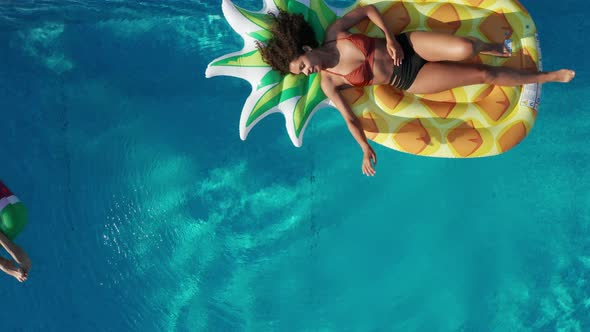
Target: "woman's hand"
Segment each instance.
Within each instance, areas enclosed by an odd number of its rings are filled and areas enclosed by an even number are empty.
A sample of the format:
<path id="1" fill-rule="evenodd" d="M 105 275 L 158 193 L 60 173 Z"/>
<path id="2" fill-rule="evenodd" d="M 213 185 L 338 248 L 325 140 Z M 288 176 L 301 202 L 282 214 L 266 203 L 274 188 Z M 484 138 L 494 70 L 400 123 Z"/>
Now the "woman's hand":
<path id="1" fill-rule="evenodd" d="M 375 152 L 374 151 L 370 145 L 368 145 L 366 149 L 363 149 L 363 153 L 362 172 L 367 176 L 374 176 L 376 172 L 375 171 L 374 166 L 376 166 L 377 161 Z"/>
<path id="2" fill-rule="evenodd" d="M 386 47 L 389 54 L 393 60 L 394 65 L 397 66 L 401 65 L 402 61 L 404 58 L 404 54 L 400 44 L 399 44 L 395 38 L 396 37 L 389 37 L 385 39 L 387 43 Z"/>

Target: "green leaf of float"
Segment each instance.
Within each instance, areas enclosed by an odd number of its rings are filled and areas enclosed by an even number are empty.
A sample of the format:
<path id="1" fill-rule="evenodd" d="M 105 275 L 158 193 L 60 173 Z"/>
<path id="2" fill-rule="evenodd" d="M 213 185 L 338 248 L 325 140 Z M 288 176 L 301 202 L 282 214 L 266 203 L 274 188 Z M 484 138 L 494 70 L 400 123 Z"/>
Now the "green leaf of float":
<path id="1" fill-rule="evenodd" d="M 272 33 L 268 31 L 264 30 L 262 30 L 260 31 L 248 33 L 249 36 L 261 42 L 265 43 L 272 37 Z"/>
<path id="2" fill-rule="evenodd" d="M 254 50 L 247 53 L 234 56 L 219 60 L 211 64 L 211 66 L 223 66 L 246 67 L 269 67 L 262 59 L 260 52 L 258 50 Z"/>
<path id="3" fill-rule="evenodd" d="M 280 9 L 286 11 L 288 7 L 288 4 L 289 0 L 274 0 L 275 5 Z"/>
<path id="4" fill-rule="evenodd" d="M 318 17 L 318 21 L 321 27 L 322 31 L 325 31 L 330 24 L 334 22 L 337 18 L 336 14 L 327 6 L 323 0 L 310 0 L 310 7 L 314 12 L 319 14 Z"/>
<path id="5" fill-rule="evenodd" d="M 311 25 L 314 31 L 316 39 L 320 44 L 323 42 L 325 35 L 325 29 L 322 25 L 320 20 L 315 12 L 313 12 L 310 8 L 303 4 L 296 1 L 290 1 L 288 4 L 288 12 L 298 14 L 302 14 L 307 22 Z"/>
<path id="6" fill-rule="evenodd" d="M 299 137 L 301 132 L 309 117 L 317 105 L 326 99 L 325 95 L 321 89 L 320 82 L 321 84 L 321 78 L 319 74 L 314 74 L 310 77 L 311 83 L 309 86 L 308 93 L 300 99 L 295 107 L 293 117 L 296 136 Z"/>
<path id="7" fill-rule="evenodd" d="M 283 87 L 284 91 L 289 91 L 287 94 L 283 93 L 280 100 L 281 102 L 289 99 L 295 96 L 299 95 L 303 95 L 307 90 L 307 81 L 306 76 L 302 75 L 298 75 L 286 74 L 284 78 L 281 83 Z"/>
<path id="8" fill-rule="evenodd" d="M 256 89 L 269 88 L 258 100 L 250 111 L 245 126 L 250 126 L 282 102 L 293 98 L 300 97 L 293 110 L 293 129 L 297 136 L 301 135 L 303 129 L 308 122 L 312 111 L 326 98 L 320 87 L 320 74 L 314 74 L 308 77 L 301 75 L 291 75 L 283 76 L 275 70 L 269 70 L 259 81 Z M 312 27 L 317 40 L 321 43 L 325 36 L 325 29 L 337 18 L 334 12 L 321 0 L 309 0 L 309 7 L 300 3 L 296 0 L 273 0 L 276 7 L 284 11 L 302 14 Z M 261 30 L 248 32 L 248 36 L 266 44 L 272 37 L 270 31 L 273 21 L 272 17 L 265 13 L 254 13 L 240 8 L 236 8 L 246 19 L 262 29 Z M 213 62 L 210 66 L 249 67 L 259 67 L 264 68 L 269 66 L 263 61 L 258 49 L 247 53 L 233 56 Z"/>
<path id="9" fill-rule="evenodd" d="M 280 103 L 287 100 L 300 95 L 304 92 L 305 88 L 300 81 L 302 80 L 301 75 L 295 75 L 287 74 L 281 82 L 267 91 L 257 102 L 249 116 L 246 125 L 248 126 L 253 122 L 272 108 L 276 106 Z"/>
<path id="10" fill-rule="evenodd" d="M 265 30 L 270 30 L 273 20 L 272 16 L 271 16 L 266 13 L 257 13 L 251 12 L 236 6 L 236 9 L 245 17 L 250 21 Z"/>
<path id="11" fill-rule="evenodd" d="M 257 89 L 259 89 L 266 86 L 280 82 L 280 80 L 284 77 L 279 72 L 275 70 L 271 70 L 261 79 L 257 87 Z"/>

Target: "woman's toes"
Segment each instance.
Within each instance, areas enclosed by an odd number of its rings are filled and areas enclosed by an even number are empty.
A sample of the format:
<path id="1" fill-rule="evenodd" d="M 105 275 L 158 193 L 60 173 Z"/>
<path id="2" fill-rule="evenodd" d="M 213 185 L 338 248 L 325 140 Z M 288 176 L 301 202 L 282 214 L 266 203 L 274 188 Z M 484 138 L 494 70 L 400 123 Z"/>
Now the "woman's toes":
<path id="1" fill-rule="evenodd" d="M 567 69 L 562 69 L 557 72 L 557 80 L 560 82 L 566 83 L 571 81 L 575 76 L 575 71 Z"/>

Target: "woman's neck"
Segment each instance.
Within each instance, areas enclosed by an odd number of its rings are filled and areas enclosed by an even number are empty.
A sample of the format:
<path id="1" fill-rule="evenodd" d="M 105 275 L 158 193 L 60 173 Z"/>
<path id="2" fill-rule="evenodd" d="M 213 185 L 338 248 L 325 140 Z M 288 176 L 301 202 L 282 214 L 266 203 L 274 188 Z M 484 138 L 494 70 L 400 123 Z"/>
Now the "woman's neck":
<path id="1" fill-rule="evenodd" d="M 320 47 L 315 49 L 316 53 L 320 60 L 324 69 L 329 68 L 333 68 L 339 63 L 340 59 L 340 54 L 338 50 L 335 46 L 335 43 L 329 43 L 333 45 L 324 45 Z"/>

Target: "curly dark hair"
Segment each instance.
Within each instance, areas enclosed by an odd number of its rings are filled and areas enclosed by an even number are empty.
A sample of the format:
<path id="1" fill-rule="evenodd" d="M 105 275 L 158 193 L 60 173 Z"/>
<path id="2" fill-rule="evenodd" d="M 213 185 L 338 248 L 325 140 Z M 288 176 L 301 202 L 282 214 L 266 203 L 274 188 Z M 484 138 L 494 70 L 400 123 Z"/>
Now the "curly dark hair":
<path id="1" fill-rule="evenodd" d="M 284 75 L 289 73 L 289 63 L 304 53 L 303 46 L 317 47 L 318 43 L 315 38 L 315 34 L 310 24 L 305 21 L 303 15 L 289 13 L 280 9 L 279 14 L 269 13 L 274 20 L 270 31 L 273 35 L 266 45 L 257 41 L 256 43 L 264 61 L 274 69 L 280 72 Z"/>

